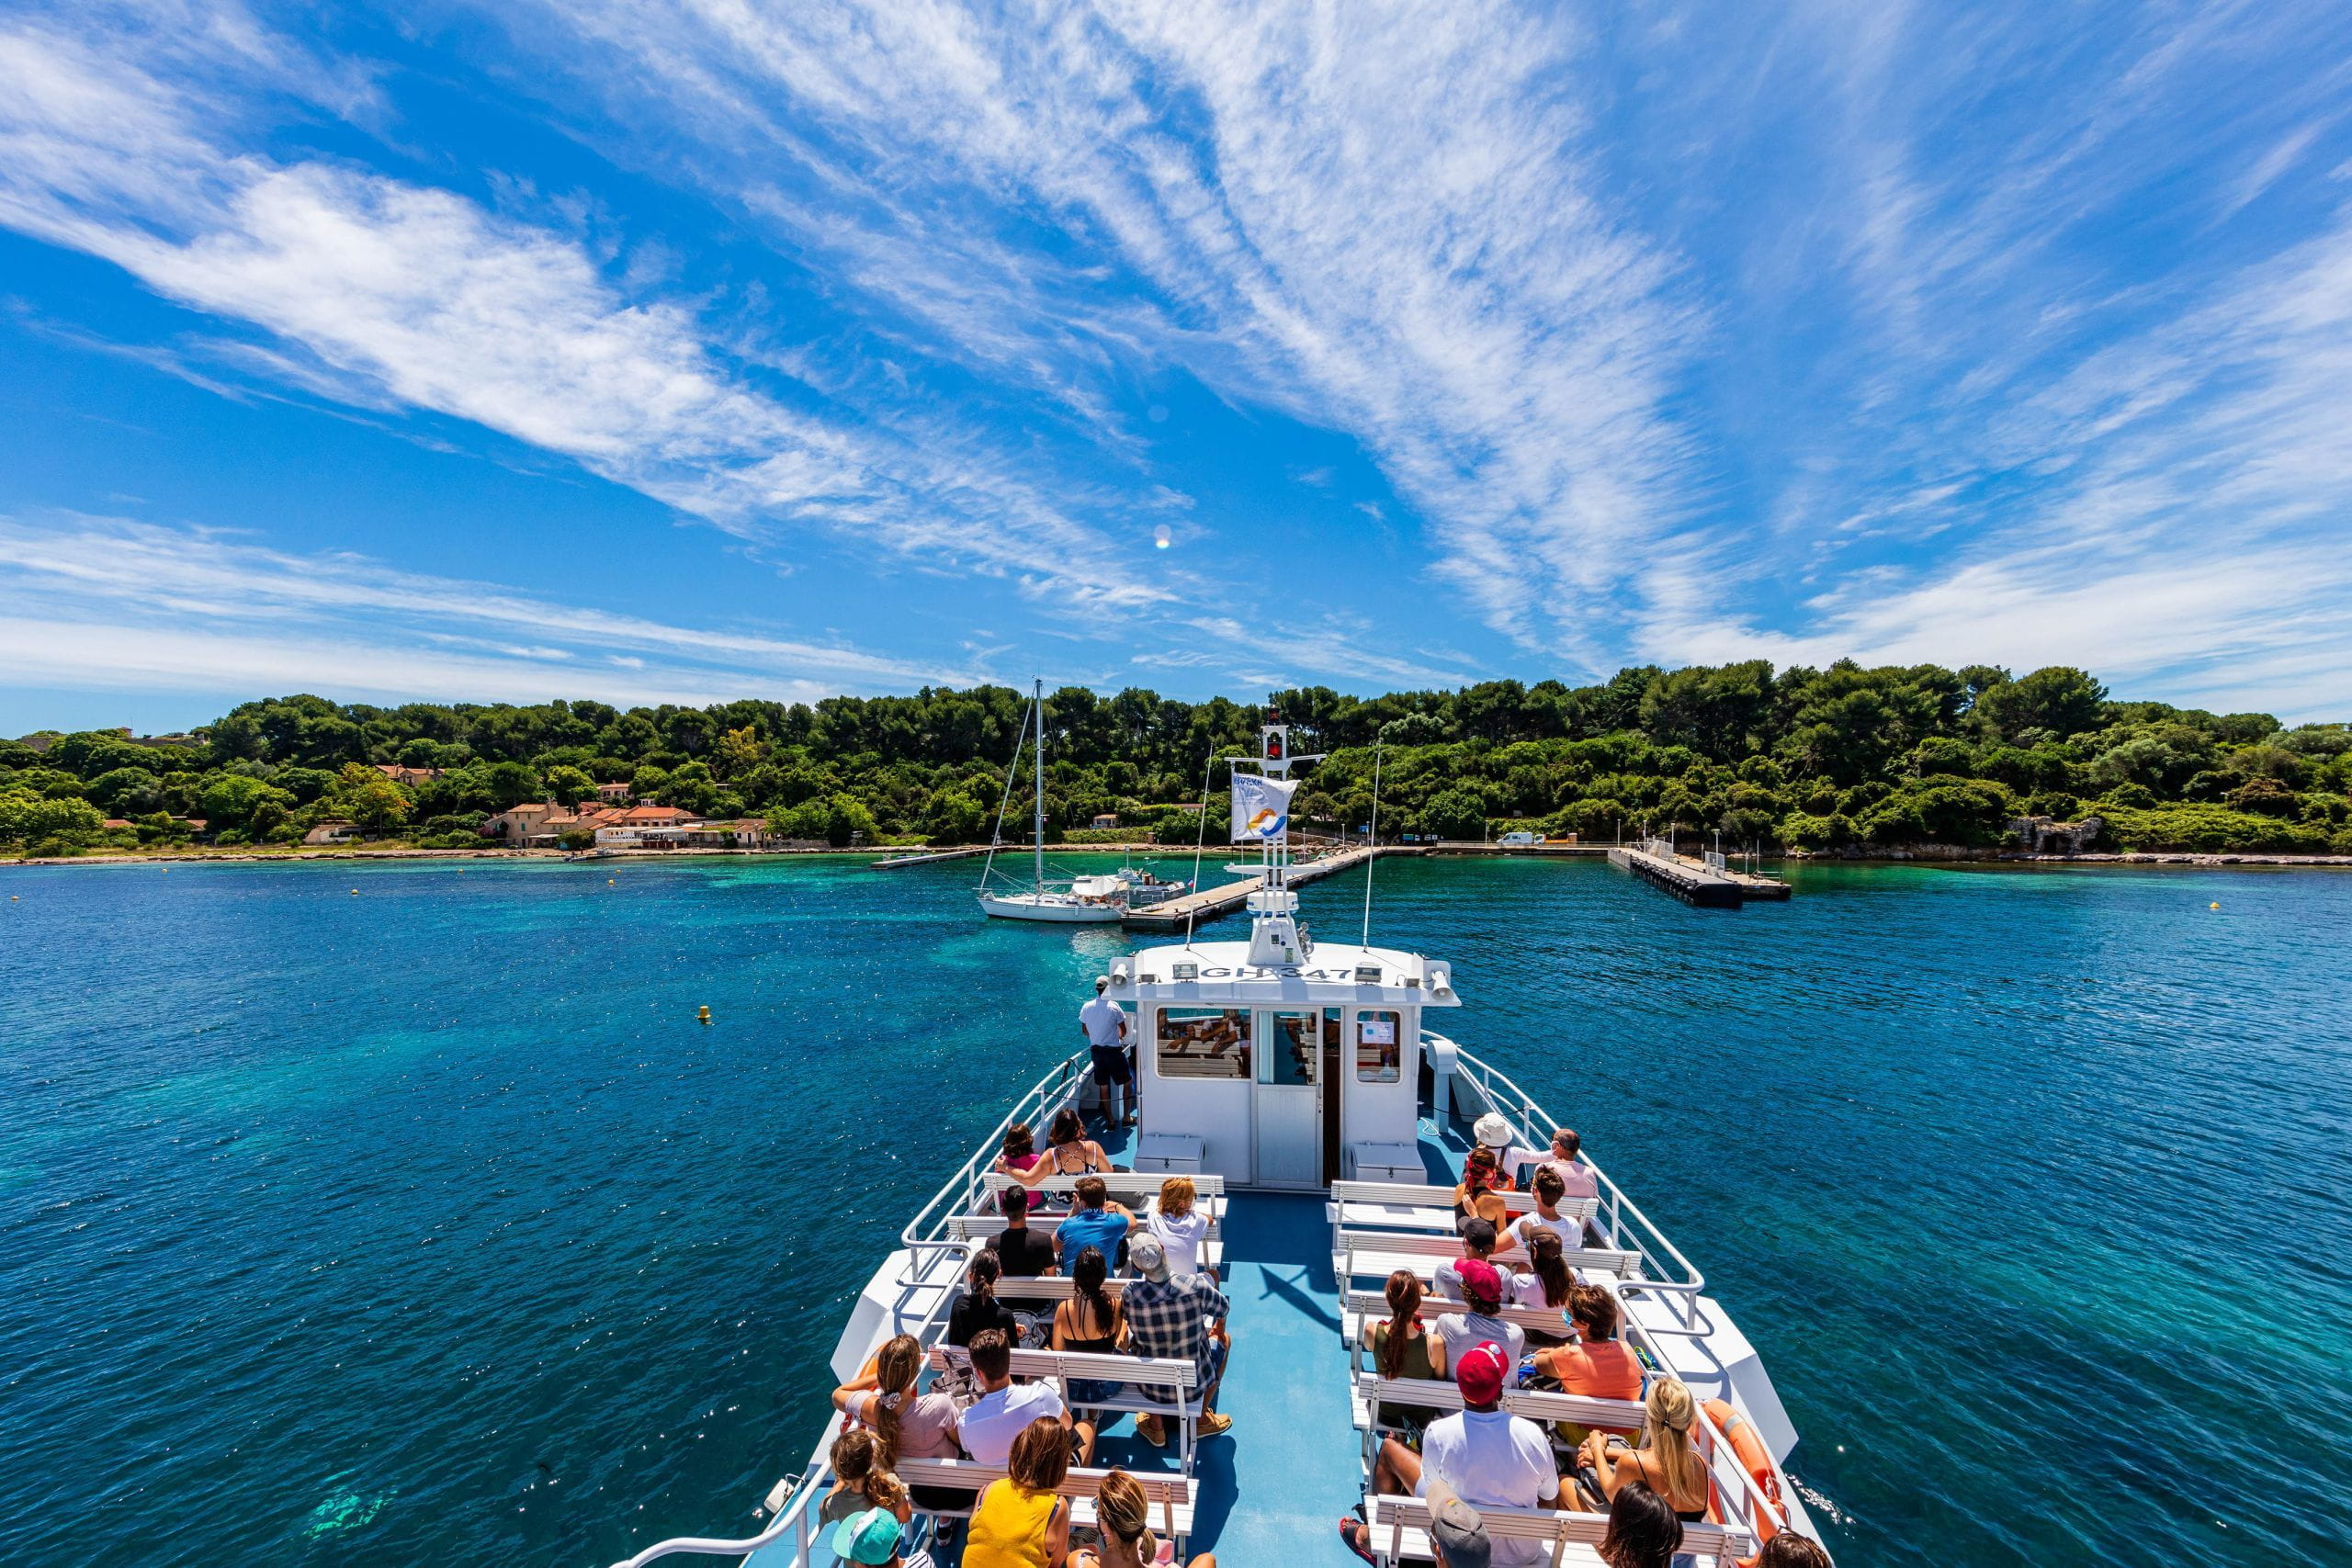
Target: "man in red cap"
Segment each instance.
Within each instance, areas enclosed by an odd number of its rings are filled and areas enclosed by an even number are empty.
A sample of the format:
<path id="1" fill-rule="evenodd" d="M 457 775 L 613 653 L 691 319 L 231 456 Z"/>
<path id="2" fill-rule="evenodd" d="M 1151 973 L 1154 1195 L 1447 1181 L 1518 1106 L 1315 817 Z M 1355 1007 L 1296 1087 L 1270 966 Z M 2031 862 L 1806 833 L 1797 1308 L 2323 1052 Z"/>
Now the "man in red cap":
<path id="1" fill-rule="evenodd" d="M 1385 1494 L 1423 1495 L 1431 1477 L 1473 1506 L 1559 1507 L 1560 1481 L 1544 1432 L 1536 1423 L 1504 1412 L 1499 1406 L 1506 1380 L 1515 1381 L 1516 1369 L 1498 1344 L 1483 1340 L 1454 1359 L 1453 1373 L 1465 1407 L 1461 1413 L 1441 1418 L 1426 1429 L 1419 1455 L 1395 1438 L 1385 1439 L 1374 1472 L 1374 1489 Z M 1521 1568 L 1550 1561 L 1550 1547 L 1543 1541 L 1498 1540 L 1493 1543 L 1494 1568 Z M 1342 1520 L 1340 1531 L 1358 1553 L 1370 1559 L 1368 1534 L 1358 1520 Z"/>

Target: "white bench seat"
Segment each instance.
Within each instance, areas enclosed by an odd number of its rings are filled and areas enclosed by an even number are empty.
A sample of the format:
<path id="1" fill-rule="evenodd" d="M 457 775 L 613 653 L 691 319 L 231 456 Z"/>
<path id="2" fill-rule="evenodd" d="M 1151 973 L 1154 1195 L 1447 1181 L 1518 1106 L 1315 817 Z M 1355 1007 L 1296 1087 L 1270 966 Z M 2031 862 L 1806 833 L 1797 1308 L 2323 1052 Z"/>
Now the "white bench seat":
<path id="1" fill-rule="evenodd" d="M 1555 1566 L 1568 1561 L 1571 1549 L 1578 1551 L 1577 1561 L 1599 1561 L 1582 1554 L 1593 1552 L 1607 1532 L 1607 1515 L 1514 1508 L 1480 1505 L 1478 1508 L 1490 1539 L 1544 1542 L 1550 1550 L 1550 1562 Z M 1365 1498 L 1370 1547 L 1385 1568 L 1400 1561 L 1430 1561 L 1428 1505 L 1420 1498 L 1372 1495 Z M 1743 1529 L 1701 1522 L 1685 1524 L 1682 1551 L 1723 1563 L 1734 1562 L 1755 1552 L 1755 1538 Z"/>
<path id="2" fill-rule="evenodd" d="M 967 1518 L 976 1506 L 978 1493 L 994 1481 L 1007 1477 L 1006 1470 L 968 1460 L 900 1460 L 895 1472 L 908 1486 L 930 1489 L 968 1491 L 972 1501 L 961 1506 L 925 1507 L 920 1501 L 912 1504 L 914 1511 L 944 1518 Z M 1192 1482 L 1185 1475 L 1129 1472 L 1149 1500 L 1151 1526 L 1158 1533 L 1181 1544 L 1193 1533 L 1194 1511 Z M 1056 1494 L 1071 1501 L 1072 1523 L 1091 1528 L 1096 1527 L 1095 1497 L 1107 1469 L 1069 1469 Z"/>
<path id="3" fill-rule="evenodd" d="M 1156 1197 L 1170 1172 L 1096 1172 L 1114 1199 Z M 1029 1185 L 1006 1173 L 991 1171 L 982 1173 L 983 1185 L 992 1193 L 1012 1186 L 1025 1185 L 1033 1191 L 1071 1194 L 1083 1175 L 1053 1175 Z M 1190 1175 L 1197 1194 L 1201 1199 L 1222 1198 L 1226 1192 L 1225 1179 L 1219 1175 Z"/>

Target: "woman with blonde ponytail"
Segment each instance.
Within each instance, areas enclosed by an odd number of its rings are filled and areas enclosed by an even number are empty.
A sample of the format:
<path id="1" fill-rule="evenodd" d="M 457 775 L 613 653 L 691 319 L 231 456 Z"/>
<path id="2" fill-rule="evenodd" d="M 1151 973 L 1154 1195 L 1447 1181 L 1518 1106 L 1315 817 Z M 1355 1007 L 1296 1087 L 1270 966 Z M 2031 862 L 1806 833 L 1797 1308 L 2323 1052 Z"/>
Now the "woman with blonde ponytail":
<path id="1" fill-rule="evenodd" d="M 1123 1469 L 1113 1469 L 1097 1486 L 1096 1510 L 1101 1543 L 1099 1551 L 1082 1549 L 1070 1554 L 1069 1568 L 1168 1568 L 1174 1561 L 1171 1543 L 1159 1540 L 1149 1528 L 1150 1503 L 1142 1486 Z M 1186 1568 L 1216 1568 L 1214 1554 L 1204 1554 L 1193 1558 Z"/>
<path id="2" fill-rule="evenodd" d="M 1645 1419 L 1637 1447 L 1627 1447 L 1621 1438 L 1596 1431 L 1589 1436 L 1579 1450 L 1577 1477 L 1582 1489 L 1599 1494 L 1588 1501 L 1602 1512 L 1622 1488 L 1637 1482 L 1661 1495 L 1685 1523 L 1704 1518 L 1709 1501 L 1709 1470 L 1694 1443 L 1697 1404 L 1685 1385 L 1672 1377 L 1658 1377 L 1651 1383 L 1645 1404 Z"/>
<path id="3" fill-rule="evenodd" d="M 924 1357 L 919 1341 L 902 1334 L 886 1342 L 853 1382 L 834 1390 L 833 1403 L 849 1419 L 873 1431 L 876 1442 L 876 1469 L 892 1472 L 901 1459 L 951 1459 L 958 1456 L 956 1405 L 951 1396 L 943 1393 L 920 1393 L 918 1385 Z"/>

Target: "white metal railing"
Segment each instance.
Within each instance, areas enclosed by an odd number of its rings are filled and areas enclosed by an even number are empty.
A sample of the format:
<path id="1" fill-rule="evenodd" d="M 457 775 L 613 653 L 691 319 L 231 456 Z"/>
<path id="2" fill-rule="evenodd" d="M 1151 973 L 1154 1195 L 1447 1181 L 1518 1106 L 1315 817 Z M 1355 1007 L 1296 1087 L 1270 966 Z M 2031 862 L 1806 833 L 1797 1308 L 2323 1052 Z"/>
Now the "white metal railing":
<path id="1" fill-rule="evenodd" d="M 946 1235 L 953 1216 L 974 1212 L 986 1194 L 985 1179 L 1001 1149 L 1003 1134 L 1016 1120 L 1042 1125 L 1054 1112 L 1091 1089 L 1091 1074 L 1084 1070 L 1087 1053 L 1081 1049 L 1050 1068 L 1023 1093 L 972 1155 L 904 1228 L 899 1240 L 910 1256 L 898 1280 L 890 1332 L 912 1334 L 928 1350 L 944 1331 L 944 1314 L 975 1244 Z M 811 1516 L 832 1480 L 825 1445 L 821 1441 L 801 1473 L 797 1488 L 771 1523 L 755 1536 L 740 1539 L 678 1537 L 653 1543 L 614 1567 L 639 1568 L 673 1555 L 746 1557 L 788 1541 L 774 1568 L 813 1568 L 812 1552 L 824 1535 Z M 922 1313 L 911 1312 L 910 1303 L 926 1290 L 934 1293 Z"/>
<path id="2" fill-rule="evenodd" d="M 1589 1155 L 1579 1156 L 1596 1178 L 1600 1192 L 1594 1221 L 1613 1248 L 1634 1252 L 1643 1259 L 1644 1276 L 1611 1287 L 1621 1303 L 1621 1332 L 1643 1349 L 1661 1371 L 1671 1372 L 1675 1365 L 1657 1340 L 1661 1332 L 1700 1340 L 1713 1329 L 1698 1302 L 1705 1285 L 1704 1278 Z M 1453 1041 L 1424 1029 L 1423 1042 L 1442 1041 L 1454 1049 L 1457 1076 L 1465 1077 L 1485 1105 L 1512 1121 L 1533 1148 L 1544 1148 L 1562 1124 L 1510 1077 Z M 1759 1520 L 1769 1509 L 1776 1529 L 1784 1528 L 1788 1514 L 1739 1462 L 1727 1435 L 1702 1407 L 1697 1419 L 1710 1439 L 1709 1465 L 1728 1512 L 1760 1540 Z M 1663 1332 L 1639 1322 L 1623 1298 L 1629 1292 L 1649 1292 L 1676 1304 L 1684 1327 Z M 1775 1460 L 1772 1472 L 1784 1498 L 1790 1490 L 1784 1472 Z"/>
<path id="3" fill-rule="evenodd" d="M 1639 1285 L 1676 1303 L 1686 1331 L 1704 1335 L 1697 1302 L 1705 1283 L 1703 1276 L 1589 1155 L 1583 1158 L 1597 1179 L 1600 1201 L 1594 1219 L 1612 1248 L 1637 1253 L 1644 1265 Z M 1423 1029 L 1423 1042 L 1442 1041 L 1456 1051 L 1456 1081 L 1465 1079 L 1487 1107 L 1502 1114 L 1526 1134 L 1528 1145 L 1541 1151 L 1562 1124 L 1506 1075 L 1450 1039 Z"/>

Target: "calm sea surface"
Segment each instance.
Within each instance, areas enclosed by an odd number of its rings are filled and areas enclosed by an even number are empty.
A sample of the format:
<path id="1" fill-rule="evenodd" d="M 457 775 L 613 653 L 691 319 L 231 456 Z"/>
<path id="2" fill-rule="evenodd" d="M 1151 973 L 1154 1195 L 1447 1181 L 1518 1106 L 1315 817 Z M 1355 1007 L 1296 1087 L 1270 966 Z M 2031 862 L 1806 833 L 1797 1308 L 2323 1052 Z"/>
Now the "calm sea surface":
<path id="1" fill-rule="evenodd" d="M 877 875 L 854 863 L 38 867 L 0 873 L 0 1562 L 600 1565 L 665 1534 L 748 1530 L 751 1505 L 811 1440 L 843 1309 L 907 1215 L 1035 1074 L 1078 1042 L 1071 1010 L 1119 936 L 978 920 L 964 864 Z M 2352 1540 L 2352 874 L 1803 868 L 1790 906 L 1690 910 L 1596 863 L 1384 863 L 1374 937 L 1455 960 L 1461 1037 L 1566 1116 L 1709 1279 L 1758 1346 L 1804 1438 L 1792 1461 L 1843 1562 L 2344 1562 Z M 1352 930 L 1360 877 L 1306 889 L 1309 919 Z"/>

